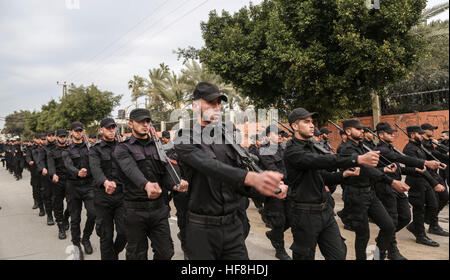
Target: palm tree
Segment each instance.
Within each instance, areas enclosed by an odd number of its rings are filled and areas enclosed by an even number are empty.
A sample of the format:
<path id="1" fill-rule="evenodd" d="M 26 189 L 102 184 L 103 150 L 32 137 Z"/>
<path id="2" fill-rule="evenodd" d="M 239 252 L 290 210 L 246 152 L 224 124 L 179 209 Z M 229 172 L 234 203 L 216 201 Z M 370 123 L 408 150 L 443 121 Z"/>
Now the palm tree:
<path id="1" fill-rule="evenodd" d="M 144 84 L 144 80 L 142 77 L 135 75 L 134 76 L 132 81 L 131 79 L 128 83 L 128 89 L 132 90 L 132 100 L 135 101 L 140 97 L 144 96 L 146 95 L 144 91 L 143 92 Z"/>

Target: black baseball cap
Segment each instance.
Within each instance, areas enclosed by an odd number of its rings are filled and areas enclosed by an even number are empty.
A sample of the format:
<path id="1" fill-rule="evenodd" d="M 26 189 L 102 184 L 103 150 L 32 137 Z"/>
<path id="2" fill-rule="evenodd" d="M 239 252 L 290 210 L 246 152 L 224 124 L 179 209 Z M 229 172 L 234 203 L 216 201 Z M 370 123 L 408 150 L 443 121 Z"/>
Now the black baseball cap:
<path id="1" fill-rule="evenodd" d="M 59 137 L 67 136 L 68 134 L 66 130 L 64 129 L 58 129 L 56 133 L 56 136 Z"/>
<path id="2" fill-rule="evenodd" d="M 449 134 L 449 131 L 442 131 L 442 133 Z"/>
<path id="3" fill-rule="evenodd" d="M 147 119 L 150 120 L 151 120 L 151 115 L 149 110 L 142 108 L 138 108 L 133 110 L 132 110 L 130 114 L 130 119 L 136 121 L 136 122 L 140 122 Z"/>
<path id="4" fill-rule="evenodd" d="M 118 127 L 117 126 L 114 120 L 115 119 L 109 118 L 105 118 L 103 119 L 102 119 L 100 123 L 100 127 L 108 128 L 112 126 Z"/>
<path id="5" fill-rule="evenodd" d="M 172 138 L 171 137 L 170 133 L 167 131 L 163 131 L 162 133 L 162 137 L 168 139 Z"/>
<path id="6" fill-rule="evenodd" d="M 439 128 L 436 126 L 432 126 L 431 124 L 427 123 L 423 124 L 422 123 L 421 128 L 424 130 L 435 130 Z"/>
<path id="7" fill-rule="evenodd" d="M 50 135 L 55 135 L 55 131 L 53 130 L 47 130 L 45 135 L 47 136 Z"/>
<path id="8" fill-rule="evenodd" d="M 38 138 L 42 140 L 46 140 L 46 134 L 42 133 L 38 135 Z"/>
<path id="9" fill-rule="evenodd" d="M 95 134 L 89 134 L 89 138 L 97 138 L 97 135 Z"/>
<path id="10" fill-rule="evenodd" d="M 377 124 L 376 128 L 376 132 L 386 132 L 390 134 L 391 134 L 398 131 L 397 130 L 392 128 L 390 124 L 386 122 L 381 122 Z"/>
<path id="11" fill-rule="evenodd" d="M 73 122 L 71 125 L 71 130 L 74 131 L 79 130 L 83 130 L 84 128 L 82 123 L 80 122 Z"/>
<path id="12" fill-rule="evenodd" d="M 296 121 L 299 120 L 305 119 L 309 117 L 317 117 L 318 115 L 318 113 L 317 112 L 313 112 L 311 113 L 305 109 L 303 108 L 296 108 L 289 114 L 288 119 L 290 125 Z"/>
<path id="13" fill-rule="evenodd" d="M 361 124 L 359 119 L 348 119 L 350 120 L 345 120 L 342 122 L 343 126 L 343 129 L 346 130 L 347 128 L 364 129 L 364 126 Z"/>
<path id="14" fill-rule="evenodd" d="M 320 131 L 321 136 L 323 134 L 330 134 L 333 132 L 331 131 L 326 128 L 322 128 Z"/>
<path id="15" fill-rule="evenodd" d="M 417 133 L 421 134 L 425 134 L 425 131 L 419 126 L 411 126 L 407 127 L 407 132 L 408 134 L 417 132 Z"/>
<path id="16" fill-rule="evenodd" d="M 203 99 L 209 102 L 214 100 L 217 98 L 219 98 L 224 101 L 227 102 L 228 100 L 227 96 L 220 92 L 220 89 L 215 84 L 207 82 L 200 82 L 196 87 L 193 94 L 193 98 L 194 100 Z"/>

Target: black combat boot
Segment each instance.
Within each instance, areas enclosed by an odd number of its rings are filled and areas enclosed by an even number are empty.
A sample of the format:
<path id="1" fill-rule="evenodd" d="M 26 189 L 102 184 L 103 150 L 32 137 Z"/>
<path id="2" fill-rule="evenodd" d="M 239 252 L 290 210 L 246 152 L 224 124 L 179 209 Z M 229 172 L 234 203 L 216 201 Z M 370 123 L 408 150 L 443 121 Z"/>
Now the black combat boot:
<path id="1" fill-rule="evenodd" d="M 55 225 L 54 218 L 53 220 L 53 216 L 50 212 L 50 214 L 47 214 L 47 224 L 48 226 L 52 226 Z"/>
<path id="2" fill-rule="evenodd" d="M 390 245 L 388 249 L 388 256 L 387 256 L 389 260 L 407 260 L 399 251 L 398 247 L 397 246 L 397 242 L 394 240 Z"/>
<path id="3" fill-rule="evenodd" d="M 43 207 L 40 207 L 39 217 L 40 215 L 41 217 L 45 216 L 45 211 Z"/>
<path id="4" fill-rule="evenodd" d="M 449 233 L 444 230 L 439 224 L 432 224 L 434 225 L 430 225 L 428 232 L 428 233 L 441 236 L 448 237 L 449 235 Z"/>
<path id="5" fill-rule="evenodd" d="M 34 200 L 34 205 L 32 207 L 33 211 L 34 210 L 38 208 L 39 208 L 38 204 L 36 200 Z"/>
<path id="6" fill-rule="evenodd" d="M 82 242 L 81 242 L 84 248 L 85 253 L 88 255 L 92 254 L 93 253 L 93 249 L 91 245 L 90 240 L 82 240 Z"/>
<path id="7" fill-rule="evenodd" d="M 425 245 L 433 247 L 439 247 L 440 245 L 439 243 L 432 240 L 424 234 L 416 237 L 416 243 Z"/>
<path id="8" fill-rule="evenodd" d="M 273 240 L 272 231 L 268 231 L 265 233 L 267 238 L 271 241 L 272 246 L 275 248 L 276 252 L 275 257 L 280 260 L 292 260 L 292 259 L 287 253 L 284 246 L 284 241 L 277 241 Z"/>
<path id="9" fill-rule="evenodd" d="M 61 240 L 67 239 L 65 238 L 67 237 L 65 232 L 64 225 L 63 223 L 58 223 L 58 231 L 59 229 L 58 238 Z"/>

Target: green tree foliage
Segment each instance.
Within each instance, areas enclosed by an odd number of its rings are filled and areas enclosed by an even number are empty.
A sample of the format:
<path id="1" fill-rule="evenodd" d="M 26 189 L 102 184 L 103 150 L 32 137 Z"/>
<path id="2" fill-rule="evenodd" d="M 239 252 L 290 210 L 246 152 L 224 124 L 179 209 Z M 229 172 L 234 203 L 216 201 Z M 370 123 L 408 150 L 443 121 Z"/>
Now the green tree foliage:
<path id="1" fill-rule="evenodd" d="M 61 99 L 59 103 L 53 100 L 41 107 L 41 111 L 37 112 L 22 111 L 11 114 L 6 117 L 3 133 L 24 136 L 30 138 L 36 133 L 42 133 L 50 129 L 55 130 L 59 128 L 69 129 L 72 122 L 79 121 L 85 125 L 88 133 L 95 132 L 98 127 L 97 123 L 102 119 L 110 115 L 112 111 L 120 102 L 121 96 L 114 96 L 113 92 L 105 91 L 101 91 L 94 85 L 86 87 L 82 86 L 78 87 L 72 84 L 69 88 L 67 95 Z"/>
<path id="2" fill-rule="evenodd" d="M 370 107 L 370 92 L 377 91 L 405 76 L 419 59 L 419 50 L 422 43 L 419 36 L 408 31 L 417 24 L 426 5 L 426 0 L 382 0 L 380 9 L 368 9 L 365 0 L 265 0 L 261 4 L 242 9 L 233 15 L 225 11 L 220 15 L 215 11 L 211 12 L 208 21 L 201 24 L 205 46 L 196 52 L 193 48 L 178 51 L 179 55 L 199 56 L 201 61 L 212 71 L 241 90 L 244 95 L 249 97 L 259 106 L 273 106 L 285 111 L 301 106 L 313 111 L 321 111 L 321 119 L 347 117 Z"/>
<path id="3" fill-rule="evenodd" d="M 180 73 L 176 73 L 170 70 L 169 66 L 163 63 L 159 67 L 149 70 L 149 74 L 147 79 L 135 75 L 133 79 L 129 83 L 129 87 L 132 91 L 131 95 L 134 102 L 142 96 L 146 96 L 150 102 L 148 106 L 152 113 L 153 122 L 167 121 L 170 117 L 170 113 L 176 109 L 187 109 L 191 103 L 193 91 L 199 82 L 211 82 L 216 84 L 222 92 L 228 95 L 230 104 L 234 107 L 237 106 L 244 110 L 249 106 L 249 99 L 240 95 L 231 84 L 225 83 L 221 77 L 213 73 L 193 59 L 192 61 L 186 61 L 183 66 Z"/>
<path id="4" fill-rule="evenodd" d="M 423 50 L 424 55 L 421 58 L 418 64 L 408 76 L 399 82 L 392 85 L 387 88 L 387 94 L 390 96 L 405 93 L 422 92 L 426 91 L 443 89 L 449 87 L 449 22 L 448 20 L 444 22 L 439 21 L 417 26 L 414 31 L 426 40 Z"/>

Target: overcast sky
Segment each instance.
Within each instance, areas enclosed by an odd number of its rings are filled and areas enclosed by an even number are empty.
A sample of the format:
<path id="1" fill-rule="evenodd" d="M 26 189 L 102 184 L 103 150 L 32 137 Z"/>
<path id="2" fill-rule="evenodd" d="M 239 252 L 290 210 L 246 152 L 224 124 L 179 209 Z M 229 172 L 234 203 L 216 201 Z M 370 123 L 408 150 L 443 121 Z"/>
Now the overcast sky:
<path id="1" fill-rule="evenodd" d="M 121 108 L 131 104 L 127 82 L 135 75 L 147 76 L 148 69 L 156 67 L 163 62 L 176 71 L 182 66 L 173 51 L 180 47 L 194 46 L 199 48 L 203 45 L 199 22 L 207 20 L 209 11 L 215 9 L 233 12 L 250 3 L 246 0 L 141 0 L 121 1 L 97 0 L 0 0 L 0 130 L 4 124 L 1 118 L 17 110 L 40 110 L 41 106 L 53 98 L 58 99 L 62 94 L 61 88 L 56 85 L 57 81 L 88 85 L 94 83 L 101 89 L 124 95 L 121 102 Z M 448 11 L 436 17 L 443 20 L 448 19 Z M 429 7 L 442 2 L 442 0 L 429 0 Z M 253 0 L 254 5 L 262 0 Z"/>

